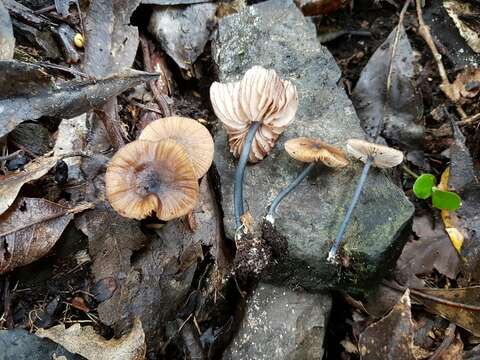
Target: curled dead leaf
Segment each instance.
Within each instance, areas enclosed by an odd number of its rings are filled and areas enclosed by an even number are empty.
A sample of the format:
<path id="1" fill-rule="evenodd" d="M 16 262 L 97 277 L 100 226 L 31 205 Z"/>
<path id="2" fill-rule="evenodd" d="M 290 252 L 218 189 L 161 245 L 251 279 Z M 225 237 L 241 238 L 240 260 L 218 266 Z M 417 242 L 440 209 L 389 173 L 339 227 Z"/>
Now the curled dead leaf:
<path id="1" fill-rule="evenodd" d="M 383 318 L 367 327 L 360 335 L 358 347 L 363 360 L 390 359 L 395 359 L 400 354 L 402 354 L 402 359 L 407 360 L 415 360 L 414 352 L 413 333 L 413 325 L 411 313 L 410 291 L 407 289 L 399 301 L 390 312 Z"/>
<path id="2" fill-rule="evenodd" d="M 145 335 L 140 320 L 134 319 L 133 327 L 129 333 L 118 339 L 107 340 L 96 333 L 92 326 L 88 326 L 82 327 L 77 323 L 67 329 L 62 325 L 55 326 L 49 329 L 39 329 L 35 334 L 42 338 L 47 338 L 63 346 L 69 351 L 80 355 L 84 357 L 88 360 L 103 360 L 108 359 L 117 360 L 144 360 L 146 351 Z"/>
<path id="3" fill-rule="evenodd" d="M 477 96 L 480 91 L 480 69 L 467 69 L 459 74 L 458 74 L 453 84 L 454 91 L 460 96 L 464 98 L 473 98 Z"/>
<path id="4" fill-rule="evenodd" d="M 480 35 L 479 31 L 478 18 L 480 15 L 478 5 L 476 6 L 474 1 L 472 3 L 454 0 L 448 0 L 442 3 L 448 14 L 452 19 L 460 33 L 467 43 L 476 53 L 480 53 Z"/>
<path id="5" fill-rule="evenodd" d="M 34 198 L 19 198 L 7 212 L 0 216 L 0 274 L 8 272 L 17 267 L 26 265 L 42 257 L 48 253 L 58 240 L 68 224 L 73 218 L 73 214 L 92 208 L 94 204 L 88 203 L 70 208 L 42 199 Z"/>
<path id="6" fill-rule="evenodd" d="M 3 214 L 12 204 L 15 200 L 21 188 L 24 184 L 34 180 L 36 180 L 45 175 L 49 170 L 53 168 L 59 159 L 59 157 L 53 156 L 44 156 L 38 158 L 25 166 L 24 170 L 19 172 L 10 174 L 6 176 L 0 177 L 0 214 Z"/>
<path id="7" fill-rule="evenodd" d="M 439 289 L 429 289 L 425 288 L 414 292 L 412 291 L 412 296 L 432 312 L 441 316 L 469 331 L 476 336 L 480 336 L 480 286 L 471 286 L 473 287 L 461 288 Z"/>

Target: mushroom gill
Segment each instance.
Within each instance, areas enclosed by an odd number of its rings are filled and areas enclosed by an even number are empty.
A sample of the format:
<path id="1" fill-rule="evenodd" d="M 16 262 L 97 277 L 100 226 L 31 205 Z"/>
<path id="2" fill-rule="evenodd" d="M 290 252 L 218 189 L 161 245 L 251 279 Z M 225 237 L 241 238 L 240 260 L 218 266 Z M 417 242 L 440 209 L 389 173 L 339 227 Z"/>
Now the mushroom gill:
<path id="1" fill-rule="evenodd" d="M 182 145 L 177 144 L 174 140 L 167 139 L 158 142 L 134 141 L 121 148 L 113 157 L 108 165 L 105 177 L 107 198 L 114 209 L 122 216 L 137 219 L 142 219 L 155 212 L 158 218 L 165 221 L 173 219 L 184 215 L 193 209 L 196 203 L 199 190 L 197 178 L 188 155 Z"/>
<path id="2" fill-rule="evenodd" d="M 224 125 L 228 133 L 230 150 L 235 157 L 239 157 L 245 143 L 249 128 L 256 122 L 262 123 L 255 135 L 249 154 L 249 161 L 253 163 L 262 160 L 273 147 L 279 136 L 293 120 L 298 106 L 298 98 L 296 88 L 290 81 L 281 79 L 274 70 L 258 66 L 254 66 L 246 72 L 242 80 L 232 83 L 222 83 L 214 82 L 209 90 L 214 112 Z"/>

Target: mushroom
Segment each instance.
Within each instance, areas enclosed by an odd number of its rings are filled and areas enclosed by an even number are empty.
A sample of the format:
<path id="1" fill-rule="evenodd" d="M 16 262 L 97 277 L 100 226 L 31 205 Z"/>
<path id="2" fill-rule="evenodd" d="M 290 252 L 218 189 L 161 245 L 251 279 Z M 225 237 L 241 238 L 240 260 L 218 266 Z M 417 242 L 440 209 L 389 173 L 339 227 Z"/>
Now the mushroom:
<path id="1" fill-rule="evenodd" d="M 130 143 L 121 148 L 112 158 L 106 170 L 105 181 L 107 199 L 115 210 L 122 216 L 140 220 L 155 212 L 158 218 L 165 221 L 185 215 L 193 209 L 196 203 L 199 190 L 197 177 L 188 155 L 183 146 L 170 139 L 155 142 L 143 141 L 138 140 Z"/>
<path id="2" fill-rule="evenodd" d="M 301 162 L 308 163 L 308 164 L 292 183 L 291 183 L 274 198 L 265 220 L 273 224 L 275 220 L 276 209 L 285 196 L 286 196 L 300 184 L 311 172 L 317 163 L 320 162 L 329 167 L 334 168 L 341 168 L 347 166 L 349 163 L 343 151 L 337 148 L 327 144 L 318 139 L 300 137 L 298 138 L 290 139 L 284 145 L 287 152 L 291 157 Z"/>
<path id="3" fill-rule="evenodd" d="M 391 168 L 400 164 L 403 160 L 403 154 L 401 151 L 385 146 L 358 139 L 349 139 L 347 142 L 347 151 L 349 154 L 365 163 L 363 170 L 344 219 L 341 224 L 333 246 L 330 250 L 327 258 L 329 262 L 334 262 L 345 232 L 347 226 L 350 220 L 354 209 L 359 199 L 367 177 L 369 170 L 372 165 L 379 168 Z"/>
<path id="4" fill-rule="evenodd" d="M 214 150 L 214 145 L 212 137 L 207 128 L 194 119 L 175 116 L 155 120 L 145 127 L 139 136 L 138 140 L 155 142 L 166 139 L 172 139 L 184 147 L 193 166 L 196 177 L 201 178 L 209 169 L 213 160 Z"/>
<path id="5" fill-rule="evenodd" d="M 234 204 L 235 222 L 238 229 L 241 225 L 240 217 L 244 214 L 243 199 L 243 180 L 247 161 L 255 163 L 263 159 L 273 147 L 277 139 L 293 119 L 298 107 L 298 98 L 295 86 L 289 81 L 280 79 L 274 70 L 268 70 L 259 66 L 254 66 L 246 72 L 241 81 L 225 84 L 214 82 L 210 89 L 210 96 L 215 114 L 225 126 L 229 139 L 230 150 L 235 157 L 239 157 L 239 162 L 235 173 L 234 194 Z"/>

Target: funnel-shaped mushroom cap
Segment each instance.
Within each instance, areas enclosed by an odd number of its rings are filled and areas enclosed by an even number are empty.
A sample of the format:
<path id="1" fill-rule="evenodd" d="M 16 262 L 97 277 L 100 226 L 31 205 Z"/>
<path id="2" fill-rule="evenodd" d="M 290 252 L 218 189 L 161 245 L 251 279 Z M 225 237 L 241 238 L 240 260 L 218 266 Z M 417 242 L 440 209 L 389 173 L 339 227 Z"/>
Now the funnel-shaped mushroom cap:
<path id="1" fill-rule="evenodd" d="M 343 151 L 320 140 L 311 138 L 300 137 L 286 141 L 285 145 L 285 149 L 291 157 L 299 161 L 308 163 L 320 161 L 326 165 L 333 168 L 339 168 L 347 166 L 349 163 Z"/>
<path id="2" fill-rule="evenodd" d="M 213 160 L 214 150 L 214 145 L 212 137 L 206 127 L 193 119 L 173 116 L 156 120 L 152 122 L 143 130 L 138 139 L 144 141 L 158 141 L 166 139 L 172 139 L 184 147 L 189 157 L 194 169 L 197 178 L 201 178 L 209 169 Z"/>
<path id="3" fill-rule="evenodd" d="M 225 126 L 229 137 L 230 150 L 236 158 L 240 156 L 249 127 L 255 122 L 262 122 L 261 126 L 257 132 L 248 159 L 253 162 L 261 161 L 273 147 L 279 136 L 293 120 L 298 107 L 298 98 L 295 86 L 289 81 L 280 79 L 274 70 L 268 70 L 258 66 L 254 66 L 246 72 L 241 81 L 225 84 L 214 82 L 210 89 L 210 97 L 215 113 Z"/>
<path id="4" fill-rule="evenodd" d="M 349 139 L 347 142 L 347 150 L 349 154 L 365 163 L 370 156 L 373 160 L 373 165 L 380 168 L 390 168 L 399 165 L 403 160 L 403 153 L 400 151 L 386 146 L 368 142 L 364 140 L 356 139 Z"/>
<path id="5" fill-rule="evenodd" d="M 196 203 L 199 190 L 198 182 L 188 155 L 183 146 L 172 140 L 164 140 L 157 142 L 150 142 L 137 140 L 121 148 L 113 157 L 108 166 L 105 177 L 107 198 L 114 209 L 122 216 L 137 219 L 143 219 L 154 211 L 159 219 L 167 221 L 184 215 L 193 209 Z"/>

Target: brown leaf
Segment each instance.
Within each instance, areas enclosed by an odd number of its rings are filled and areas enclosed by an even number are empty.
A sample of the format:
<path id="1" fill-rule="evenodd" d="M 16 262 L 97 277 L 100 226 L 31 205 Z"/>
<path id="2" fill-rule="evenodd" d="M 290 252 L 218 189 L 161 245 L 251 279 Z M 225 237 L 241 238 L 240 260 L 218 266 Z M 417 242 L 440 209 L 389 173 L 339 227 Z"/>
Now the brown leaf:
<path id="1" fill-rule="evenodd" d="M 36 159 L 25 166 L 24 170 L 17 173 L 10 174 L 6 176 L 0 177 L 0 214 L 2 214 L 11 206 L 18 194 L 22 186 L 26 183 L 38 179 L 47 173 L 56 164 L 60 157 L 52 156 L 44 156 Z"/>
<path id="2" fill-rule="evenodd" d="M 424 126 L 422 122 L 423 105 L 421 96 L 415 85 L 415 62 L 413 50 L 403 25 L 399 24 L 390 34 L 383 44 L 379 46 L 362 71 L 359 79 L 352 94 L 352 99 L 359 117 L 365 130 L 369 135 L 374 136 L 377 131 L 385 137 L 397 143 L 410 150 L 416 150 L 421 148 L 422 141 L 424 134 Z M 391 88 L 389 92 L 386 85 L 390 73 L 391 77 Z M 392 59 L 393 49 L 396 49 L 394 58 Z M 383 129 L 378 128 L 383 124 Z"/>
<path id="3" fill-rule="evenodd" d="M 77 323 L 67 329 L 63 325 L 59 325 L 46 330 L 40 328 L 35 334 L 42 338 L 47 338 L 63 346 L 69 351 L 80 355 L 89 360 L 120 359 L 125 360 L 144 360 L 146 351 L 145 337 L 140 320 L 136 319 L 130 332 L 118 339 L 107 340 L 97 334 L 91 326 L 82 327 Z"/>
<path id="4" fill-rule="evenodd" d="M 411 294 L 413 297 L 427 307 L 430 311 L 443 317 L 471 332 L 476 336 L 480 336 L 480 286 L 472 286 L 474 287 L 463 288 L 441 289 L 422 289 Z M 427 298 L 423 296 L 419 296 L 417 293 L 433 296 L 434 298 Z"/>
<path id="5" fill-rule="evenodd" d="M 76 226 L 89 238 L 89 253 L 92 258 L 92 272 L 97 282 L 105 278 L 113 278 L 110 282 L 116 284 L 116 289 L 111 297 L 99 305 L 98 310 L 100 318 L 104 323 L 110 326 L 122 316 L 126 316 L 129 314 L 121 314 L 117 311 L 119 304 L 120 295 L 125 278 L 125 274 L 128 273 L 131 267 L 131 259 L 133 252 L 140 249 L 149 239 L 140 231 L 139 222 L 124 218 L 117 214 L 111 209 L 103 209 L 99 208 L 95 210 L 81 215 L 75 220 Z"/>
<path id="6" fill-rule="evenodd" d="M 409 287 L 424 287 L 423 280 L 419 279 L 417 275 L 429 274 L 435 269 L 453 280 L 458 273 L 460 264 L 459 258 L 440 222 L 434 229 L 428 216 L 423 216 L 414 218 L 413 229 L 421 239 L 415 241 L 411 241 L 406 244 L 399 259 L 398 259 L 395 271 L 395 279 L 400 283 Z"/>
<path id="7" fill-rule="evenodd" d="M 453 84 L 454 89 L 461 97 L 468 98 L 472 98 L 477 96 L 480 91 L 480 69 L 467 69 L 458 74 Z"/>
<path id="8" fill-rule="evenodd" d="M 413 338 L 413 324 L 411 314 L 411 307 L 409 290 L 407 289 L 402 297 L 389 314 L 380 320 L 367 327 L 367 329 L 360 334 L 359 343 L 359 349 L 363 360 L 373 360 L 398 359 L 398 355 L 401 354 L 403 360 L 415 360 Z"/>
<path id="9" fill-rule="evenodd" d="M 48 253 L 55 244 L 72 218 L 74 214 L 93 207 L 90 203 L 80 205 L 73 208 L 68 208 L 43 199 L 33 198 L 19 198 L 7 212 L 0 216 L 0 274 L 10 271 L 14 268 L 28 264 L 42 257 Z"/>
<path id="10" fill-rule="evenodd" d="M 455 0 L 449 0 L 442 3 L 448 14 L 452 19 L 461 35 L 467 43 L 476 53 L 480 53 L 480 37 L 478 20 L 480 13 L 478 6 L 475 6 L 475 2 L 467 2 Z"/>
<path id="11" fill-rule="evenodd" d="M 55 76 L 47 76 L 48 81 L 38 80 L 35 76 L 30 76 L 31 72 L 50 73 L 45 68 L 37 64 L 31 64 L 13 60 L 0 61 L 0 83 L 9 85 L 0 87 L 0 105 L 3 110 L 0 114 L 0 137 L 6 135 L 18 125 L 24 121 L 38 119 L 44 116 L 70 118 L 81 114 L 95 107 L 101 106 L 111 98 L 133 86 L 150 79 L 155 79 L 157 75 L 131 70 L 125 70 L 109 76 L 99 76 L 95 79 L 80 80 L 76 79 L 65 81 Z M 13 87 L 9 84 L 24 80 L 26 86 L 30 86 L 36 91 L 26 92 L 22 81 L 20 86 Z"/>

